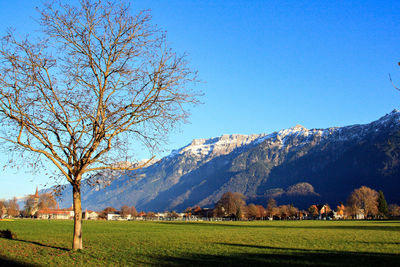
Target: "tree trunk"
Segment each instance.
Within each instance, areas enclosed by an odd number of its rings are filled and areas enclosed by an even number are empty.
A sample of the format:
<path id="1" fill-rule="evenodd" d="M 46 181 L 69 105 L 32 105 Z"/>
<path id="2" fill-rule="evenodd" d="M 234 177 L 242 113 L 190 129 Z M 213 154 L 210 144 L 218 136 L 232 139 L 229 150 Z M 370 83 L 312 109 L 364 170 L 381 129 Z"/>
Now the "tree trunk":
<path id="1" fill-rule="evenodd" d="M 75 250 L 82 249 L 82 216 L 81 195 L 81 190 L 80 183 L 78 184 L 73 185 L 73 199 L 74 219 L 74 231 L 72 249 Z"/>

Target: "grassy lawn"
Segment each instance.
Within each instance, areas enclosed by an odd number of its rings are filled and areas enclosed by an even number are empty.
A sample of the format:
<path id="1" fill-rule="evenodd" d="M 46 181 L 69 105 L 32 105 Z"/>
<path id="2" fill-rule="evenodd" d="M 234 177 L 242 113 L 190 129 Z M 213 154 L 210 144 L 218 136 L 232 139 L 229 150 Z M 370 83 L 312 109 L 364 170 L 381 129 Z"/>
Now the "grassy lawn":
<path id="1" fill-rule="evenodd" d="M 242 266 L 251 265 L 255 266 L 266 265 L 278 266 L 287 265 L 310 265 L 319 266 L 323 265 L 380 266 L 397 266 L 400 260 L 400 221 L 276 221 L 254 222 L 125 222 L 84 221 L 84 250 L 80 252 L 69 251 L 71 246 L 73 221 L 15 220 L 13 221 L 0 221 L 0 230 L 10 229 L 17 234 L 17 240 L 0 238 L 0 265 L 8 264 L 19 265 L 77 265 L 81 266 L 150 265 L 213 265 Z"/>

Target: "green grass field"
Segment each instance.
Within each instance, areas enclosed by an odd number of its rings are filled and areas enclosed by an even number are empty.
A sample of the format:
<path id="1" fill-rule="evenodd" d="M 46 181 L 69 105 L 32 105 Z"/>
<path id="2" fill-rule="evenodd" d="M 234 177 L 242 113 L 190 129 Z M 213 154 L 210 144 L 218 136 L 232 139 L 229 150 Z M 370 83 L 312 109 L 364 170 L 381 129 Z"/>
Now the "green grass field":
<path id="1" fill-rule="evenodd" d="M 84 250 L 76 252 L 71 251 L 73 221 L 24 220 L 0 221 L 0 230 L 10 229 L 18 235 L 16 240 L 0 238 L 0 265 L 9 264 L 18 265 L 61 265 L 98 266 L 133 265 L 137 266 L 194 265 L 257 266 L 264 265 L 280 266 L 285 265 L 312 265 L 395 266 L 400 263 L 400 221 L 276 221 L 254 222 L 125 222 L 84 221 Z"/>

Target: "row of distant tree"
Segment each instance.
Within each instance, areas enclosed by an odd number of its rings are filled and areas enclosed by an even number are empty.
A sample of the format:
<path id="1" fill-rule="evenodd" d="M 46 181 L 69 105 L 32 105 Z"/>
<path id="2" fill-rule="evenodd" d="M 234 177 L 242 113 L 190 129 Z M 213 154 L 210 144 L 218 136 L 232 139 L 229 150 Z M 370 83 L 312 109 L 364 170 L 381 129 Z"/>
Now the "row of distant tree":
<path id="1" fill-rule="evenodd" d="M 245 198 L 243 194 L 235 192 L 235 193 L 228 192 L 224 194 L 216 204 L 212 215 L 219 217 L 224 217 L 252 219 L 258 219 L 266 217 L 272 218 L 275 217 L 282 219 L 304 217 L 312 218 L 321 217 L 333 217 L 334 211 L 328 204 L 320 205 L 313 204 L 306 210 L 300 210 L 291 204 L 278 206 L 274 199 L 269 199 L 265 208 L 261 205 L 253 205 L 255 204 L 246 205 Z M 357 218 L 361 217 L 374 219 L 375 218 L 392 218 L 400 216 L 400 206 L 396 204 L 392 204 L 388 205 L 382 191 L 377 191 L 366 186 L 362 186 L 351 193 L 348 198 L 346 205 L 341 203 L 336 207 L 335 212 L 340 218 Z"/>
<path id="2" fill-rule="evenodd" d="M 269 218 L 284 219 L 327 217 L 333 217 L 333 209 L 327 205 L 317 205 L 313 204 L 306 210 L 300 210 L 292 204 L 288 205 L 277 205 L 277 202 L 272 198 L 269 199 L 266 206 L 251 204 L 247 205 L 245 196 L 237 192 L 226 192 L 215 205 L 214 209 L 203 209 L 199 207 L 188 208 L 184 211 L 186 217 L 194 216 L 203 217 L 213 217 L 237 219 L 257 220 Z M 348 198 L 346 205 L 341 204 L 336 207 L 335 212 L 343 218 L 357 218 L 360 214 L 365 218 L 394 218 L 400 216 L 400 206 L 396 204 L 392 204 L 388 205 L 382 191 L 377 191 L 365 186 L 362 186 L 352 192 Z M 45 193 L 40 195 L 38 200 L 35 201 L 35 196 L 31 195 L 26 199 L 24 208 L 20 210 L 16 198 L 6 201 L 0 201 L 0 217 L 6 214 L 11 217 L 32 217 L 39 210 L 56 208 L 57 203 L 52 194 Z M 124 217 L 137 217 L 139 216 L 151 219 L 156 217 L 156 213 L 151 211 L 147 212 L 138 212 L 134 206 L 130 207 L 125 205 L 118 210 L 112 207 L 108 207 L 98 213 L 100 219 L 106 219 L 108 214 L 113 213 L 117 213 Z M 174 211 L 168 212 L 168 217 L 173 218 L 177 218 L 180 216 Z"/>
<path id="3" fill-rule="evenodd" d="M 328 204 L 320 205 L 313 204 L 306 210 L 300 210 L 292 204 L 288 205 L 277 205 L 277 202 L 272 198 L 269 199 L 266 206 L 251 204 L 247 205 L 245 196 L 237 192 L 226 192 L 215 205 L 213 209 L 203 209 L 199 207 L 187 208 L 184 213 L 186 217 L 196 216 L 199 217 L 214 217 L 235 219 L 256 220 L 269 218 L 282 219 L 312 218 L 325 217 L 334 217 L 334 212 L 341 218 L 360 218 L 360 215 L 365 218 L 394 218 L 400 216 L 400 206 L 396 204 L 392 204 L 388 205 L 382 191 L 378 192 L 366 186 L 362 186 L 352 192 L 348 198 L 346 206 L 341 203 L 333 210 Z M 133 217 L 141 216 L 150 219 L 156 217 L 155 212 L 142 212 L 138 213 L 134 207 L 123 206 L 119 212 L 116 208 L 108 207 L 99 213 L 99 218 L 106 218 L 108 213 L 120 213 L 124 218 L 129 214 Z M 168 213 L 168 217 L 174 218 L 180 216 L 173 211 Z"/>

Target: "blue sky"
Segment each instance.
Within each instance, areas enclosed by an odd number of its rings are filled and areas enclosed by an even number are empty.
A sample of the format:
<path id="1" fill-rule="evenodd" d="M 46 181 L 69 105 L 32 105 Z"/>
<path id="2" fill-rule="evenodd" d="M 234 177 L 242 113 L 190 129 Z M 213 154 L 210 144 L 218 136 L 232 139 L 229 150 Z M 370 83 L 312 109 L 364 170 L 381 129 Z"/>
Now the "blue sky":
<path id="1" fill-rule="evenodd" d="M 389 73 L 400 86 L 400 68 L 397 64 L 400 59 L 400 12 L 400 1 L 205 1 L 132 1 L 133 12 L 144 9 L 151 9 L 154 23 L 166 31 L 169 44 L 179 53 L 188 52 L 192 68 L 198 70 L 202 82 L 199 87 L 206 95 L 200 99 L 204 104 L 193 108 L 189 124 L 181 125 L 177 131 L 172 133 L 164 155 L 171 149 L 182 147 L 195 138 L 206 138 L 229 134 L 268 133 L 300 124 L 308 128 L 321 128 L 371 122 L 400 106 L 400 93 L 390 85 Z M 40 5 L 39 1 L 20 0 L 16 1 L 0 1 L 0 36 L 11 26 L 18 32 L 34 34 L 36 26 L 32 18 L 37 16 L 34 7 Z M 40 187 L 48 180 L 43 176 L 33 176 L 23 170 L 6 170 L 0 172 L 0 199 L 32 193 L 36 186 Z M 139 149 L 137 157 L 145 156 Z M 4 163 L 5 158 L 1 156 L 0 163 Z"/>

